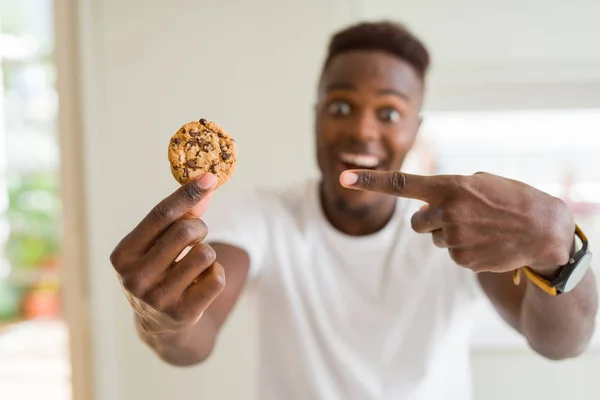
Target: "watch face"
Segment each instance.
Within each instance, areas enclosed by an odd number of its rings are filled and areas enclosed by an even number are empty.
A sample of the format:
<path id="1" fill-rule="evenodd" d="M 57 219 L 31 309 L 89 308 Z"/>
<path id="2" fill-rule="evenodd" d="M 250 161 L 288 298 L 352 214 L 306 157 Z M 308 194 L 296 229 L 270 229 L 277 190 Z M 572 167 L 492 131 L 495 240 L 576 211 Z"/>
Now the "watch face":
<path id="1" fill-rule="evenodd" d="M 568 292 L 572 290 L 583 278 L 591 265 L 592 257 L 592 253 L 587 253 L 582 257 L 577 265 L 565 283 L 563 292 Z"/>

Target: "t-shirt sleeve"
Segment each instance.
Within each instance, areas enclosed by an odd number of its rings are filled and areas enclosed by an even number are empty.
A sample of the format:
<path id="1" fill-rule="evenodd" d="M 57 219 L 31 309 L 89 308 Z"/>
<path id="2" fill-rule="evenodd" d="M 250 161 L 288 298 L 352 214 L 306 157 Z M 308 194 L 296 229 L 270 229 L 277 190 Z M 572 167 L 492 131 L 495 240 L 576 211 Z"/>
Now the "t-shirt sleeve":
<path id="1" fill-rule="evenodd" d="M 249 278 L 254 279 L 260 271 L 266 260 L 268 238 L 267 225 L 264 210 L 265 204 L 258 191 L 246 191 L 241 193 L 231 194 L 221 194 L 216 192 L 202 218 L 208 228 L 208 233 L 204 243 L 219 243 L 231 245 L 240 248 L 248 253 L 250 260 Z"/>

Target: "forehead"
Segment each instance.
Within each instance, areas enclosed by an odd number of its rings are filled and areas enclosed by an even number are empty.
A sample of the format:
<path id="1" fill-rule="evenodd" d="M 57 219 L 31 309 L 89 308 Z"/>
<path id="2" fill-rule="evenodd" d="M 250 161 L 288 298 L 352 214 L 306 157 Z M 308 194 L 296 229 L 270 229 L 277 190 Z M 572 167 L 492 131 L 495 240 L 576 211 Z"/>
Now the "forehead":
<path id="1" fill-rule="evenodd" d="M 406 94 L 411 97 L 418 97 L 422 96 L 423 85 L 421 79 L 413 67 L 408 63 L 390 54 L 380 51 L 353 51 L 340 54 L 334 57 L 323 72 L 320 85 L 321 91 L 326 91 L 328 86 L 339 84 L 349 84 L 360 89 L 395 90 Z"/>

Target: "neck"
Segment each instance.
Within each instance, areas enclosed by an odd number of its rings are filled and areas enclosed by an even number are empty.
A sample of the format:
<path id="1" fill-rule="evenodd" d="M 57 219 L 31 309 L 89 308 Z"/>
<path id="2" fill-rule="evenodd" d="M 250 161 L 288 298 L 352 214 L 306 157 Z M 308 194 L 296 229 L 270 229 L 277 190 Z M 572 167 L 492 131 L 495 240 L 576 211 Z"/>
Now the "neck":
<path id="1" fill-rule="evenodd" d="M 334 228 L 348 235 L 357 236 L 372 234 L 384 228 L 391 218 L 394 212 L 396 205 L 396 198 L 392 196 L 382 196 L 381 200 L 375 204 L 359 209 L 351 209 L 342 201 L 337 199 L 335 195 L 329 194 L 321 185 L 320 196 L 321 202 L 325 216 Z"/>

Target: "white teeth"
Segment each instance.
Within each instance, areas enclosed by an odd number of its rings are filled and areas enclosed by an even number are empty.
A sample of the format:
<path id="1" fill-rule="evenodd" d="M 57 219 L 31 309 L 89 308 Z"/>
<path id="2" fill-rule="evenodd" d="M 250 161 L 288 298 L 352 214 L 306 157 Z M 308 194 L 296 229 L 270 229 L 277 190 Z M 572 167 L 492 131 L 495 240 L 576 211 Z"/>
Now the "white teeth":
<path id="1" fill-rule="evenodd" d="M 370 168 L 376 167 L 380 163 L 377 157 L 370 155 L 362 154 L 340 153 L 340 160 L 345 163 L 355 165 L 359 167 Z"/>

